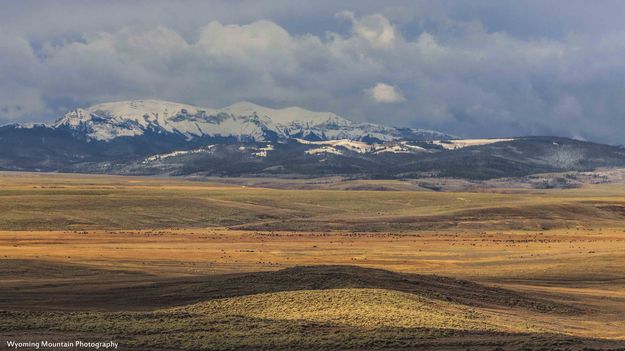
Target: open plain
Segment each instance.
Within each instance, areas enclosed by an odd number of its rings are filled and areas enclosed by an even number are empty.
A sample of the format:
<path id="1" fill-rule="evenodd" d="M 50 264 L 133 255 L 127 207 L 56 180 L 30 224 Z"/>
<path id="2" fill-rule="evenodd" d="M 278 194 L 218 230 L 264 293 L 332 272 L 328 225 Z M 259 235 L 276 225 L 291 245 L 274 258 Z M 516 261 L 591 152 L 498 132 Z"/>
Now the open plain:
<path id="1" fill-rule="evenodd" d="M 273 189 L 221 182 L 177 179 L 1 172 L 0 177 L 0 341 L 10 340 L 116 340 L 122 349 L 157 350 L 299 349 L 566 350 L 625 350 L 625 184 L 595 184 L 567 190 L 501 189 L 458 192 L 436 192 L 401 181 L 358 181 L 330 187 L 309 182 L 303 188 Z"/>

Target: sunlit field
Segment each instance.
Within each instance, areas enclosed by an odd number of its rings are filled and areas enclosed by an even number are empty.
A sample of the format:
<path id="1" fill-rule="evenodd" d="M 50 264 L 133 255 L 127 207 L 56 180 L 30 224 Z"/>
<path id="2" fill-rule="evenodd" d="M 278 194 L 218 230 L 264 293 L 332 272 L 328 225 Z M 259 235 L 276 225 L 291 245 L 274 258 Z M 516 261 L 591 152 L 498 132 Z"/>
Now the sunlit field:
<path id="1" fill-rule="evenodd" d="M 502 189 L 479 192 L 434 192 L 421 189 L 396 191 L 258 188 L 180 179 L 20 173 L 1 173 L 0 184 L 0 333 L 4 339 L 25 340 L 35 336 L 51 340 L 84 337 L 119 341 L 121 349 L 159 349 L 210 350 L 288 348 L 295 349 L 523 349 L 613 349 L 625 347 L 625 184 L 596 185 L 567 190 L 536 190 Z M 410 189 L 400 181 L 384 181 L 384 188 Z"/>

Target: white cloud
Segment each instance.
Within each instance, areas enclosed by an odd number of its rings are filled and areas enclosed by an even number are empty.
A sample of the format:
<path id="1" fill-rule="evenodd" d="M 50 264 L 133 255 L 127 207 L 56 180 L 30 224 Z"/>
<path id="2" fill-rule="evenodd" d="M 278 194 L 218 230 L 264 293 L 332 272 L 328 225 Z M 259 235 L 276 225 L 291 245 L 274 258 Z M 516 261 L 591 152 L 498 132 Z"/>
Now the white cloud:
<path id="1" fill-rule="evenodd" d="M 270 21 L 262 20 L 245 25 L 224 25 L 219 22 L 212 22 L 202 28 L 199 39 L 196 45 L 200 48 L 204 50 L 207 56 L 216 57 L 223 57 L 230 59 L 256 58 L 257 62 L 263 62 L 267 55 L 272 55 L 274 59 L 282 55 L 289 55 L 289 52 L 293 49 L 294 39 L 285 29 Z"/>
<path id="2" fill-rule="evenodd" d="M 379 103 L 386 103 L 384 104 L 395 103 L 405 101 L 404 97 L 400 90 L 394 86 L 383 83 L 378 83 L 371 88 L 366 90 L 367 93 L 371 99 Z"/>
<path id="3" fill-rule="evenodd" d="M 353 13 L 348 11 L 342 11 L 336 14 L 336 17 L 349 20 L 352 24 L 352 31 L 355 35 L 368 41 L 373 47 L 380 48 L 387 48 L 392 46 L 396 38 L 396 33 L 395 29 L 388 19 L 380 14 L 376 14 L 365 16 L 358 20 Z"/>

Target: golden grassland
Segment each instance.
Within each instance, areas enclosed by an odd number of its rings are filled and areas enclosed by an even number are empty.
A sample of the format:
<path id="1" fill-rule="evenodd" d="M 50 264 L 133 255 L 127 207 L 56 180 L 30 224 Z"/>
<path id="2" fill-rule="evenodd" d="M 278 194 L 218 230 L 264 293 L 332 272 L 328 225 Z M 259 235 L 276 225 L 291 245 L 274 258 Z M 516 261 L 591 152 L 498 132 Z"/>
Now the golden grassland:
<path id="1" fill-rule="evenodd" d="M 538 190 L 500 189 L 496 192 L 373 191 L 269 189 L 178 179 L 19 173 L 0 173 L 0 339 L 45 336 L 55 339 L 73 336 L 114 337 L 131 349 L 363 349 L 398 348 L 435 349 L 619 349 L 625 345 L 625 184 L 605 184 L 567 190 Z M 384 181 L 384 188 L 409 189 L 397 181 Z M 306 266 L 302 272 L 288 268 Z"/>
<path id="2" fill-rule="evenodd" d="M 620 225 L 625 207 L 625 187 L 616 185 L 597 186 L 571 190 L 512 190 L 495 193 L 479 192 L 371 191 L 314 190 L 307 191 L 253 188 L 212 183 L 194 182 L 168 178 L 145 178 L 15 173 L 0 173 L 0 230 L 67 230 L 181 228 L 226 226 L 244 229 L 325 231 L 330 230 L 417 230 L 455 227 L 475 229 L 502 228 L 550 228 L 554 226 L 599 224 L 604 225 Z"/>

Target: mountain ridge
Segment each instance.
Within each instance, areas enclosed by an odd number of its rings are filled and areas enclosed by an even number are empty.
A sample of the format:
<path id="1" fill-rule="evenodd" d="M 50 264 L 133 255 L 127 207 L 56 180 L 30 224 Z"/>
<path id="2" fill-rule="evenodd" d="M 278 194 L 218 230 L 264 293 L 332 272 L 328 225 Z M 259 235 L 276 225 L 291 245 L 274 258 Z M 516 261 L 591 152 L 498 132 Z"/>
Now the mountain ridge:
<path id="1" fill-rule="evenodd" d="M 340 175 L 349 177 L 399 179 L 429 177 L 452 177 L 472 179 L 487 179 L 507 177 L 520 177 L 536 173 L 593 170 L 600 167 L 625 167 L 625 149 L 618 147 L 558 137 L 523 137 L 492 139 L 462 139 L 440 132 L 352 122 L 333 113 L 308 111 L 300 108 L 271 109 L 248 102 L 240 102 L 221 109 L 211 109 L 158 100 L 129 100 L 95 105 L 70 111 L 51 125 L 9 125 L 0 127 L 0 170 L 150 175 L 249 176 L 311 177 Z"/>
<path id="2" fill-rule="evenodd" d="M 323 140 L 352 139 L 357 140 L 368 139 L 382 141 L 405 139 L 417 140 L 452 139 L 456 137 L 441 132 L 422 129 L 387 127 L 382 125 L 369 123 L 357 123 L 330 112 L 315 112 L 296 107 L 274 109 L 243 101 L 218 109 L 207 108 L 161 100 L 130 100 L 104 103 L 70 111 L 50 125 L 56 129 L 66 129 L 79 136 L 89 140 L 109 141 L 118 137 L 142 135 L 149 130 L 159 133 L 170 133 L 182 135 L 188 139 L 207 136 L 234 137 L 240 140 L 255 141 L 275 141 L 279 139 L 299 138 Z"/>

